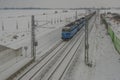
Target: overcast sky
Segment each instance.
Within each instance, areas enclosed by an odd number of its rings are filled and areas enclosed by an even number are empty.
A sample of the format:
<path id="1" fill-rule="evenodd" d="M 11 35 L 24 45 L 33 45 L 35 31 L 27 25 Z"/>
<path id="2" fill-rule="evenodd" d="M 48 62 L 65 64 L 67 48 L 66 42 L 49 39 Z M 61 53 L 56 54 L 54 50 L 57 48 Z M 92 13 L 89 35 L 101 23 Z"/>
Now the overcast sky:
<path id="1" fill-rule="evenodd" d="M 1 9 L 3 7 L 33 7 L 48 8 L 72 8 L 87 7 L 102 7 L 100 6 L 107 7 L 119 7 L 120 5 L 120 0 L 0 0 L 0 5 Z"/>

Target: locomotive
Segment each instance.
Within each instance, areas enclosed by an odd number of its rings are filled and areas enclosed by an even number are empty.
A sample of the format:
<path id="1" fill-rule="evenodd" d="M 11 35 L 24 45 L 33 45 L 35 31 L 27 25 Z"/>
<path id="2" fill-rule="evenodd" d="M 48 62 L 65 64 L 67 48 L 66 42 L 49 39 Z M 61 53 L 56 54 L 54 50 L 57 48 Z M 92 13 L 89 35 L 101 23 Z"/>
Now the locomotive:
<path id="1" fill-rule="evenodd" d="M 94 12 L 90 14 L 77 20 L 75 20 L 75 21 L 70 23 L 66 25 L 62 28 L 62 33 L 61 33 L 63 41 L 64 40 L 68 40 L 72 38 L 81 28 L 85 26 L 86 18 L 88 20 L 97 12 Z"/>

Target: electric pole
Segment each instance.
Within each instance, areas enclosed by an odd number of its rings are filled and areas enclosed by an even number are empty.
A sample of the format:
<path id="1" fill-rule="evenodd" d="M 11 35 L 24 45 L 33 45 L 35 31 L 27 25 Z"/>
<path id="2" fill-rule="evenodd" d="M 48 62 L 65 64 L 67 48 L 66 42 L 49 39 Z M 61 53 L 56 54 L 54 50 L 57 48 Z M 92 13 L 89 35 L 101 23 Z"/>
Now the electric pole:
<path id="1" fill-rule="evenodd" d="M 77 11 L 76 9 L 75 16 L 75 20 L 77 20 Z"/>
<path id="2" fill-rule="evenodd" d="M 2 31 L 4 31 L 4 24 L 2 20 Z"/>
<path id="3" fill-rule="evenodd" d="M 32 55 L 34 62 L 36 58 L 36 52 L 35 39 L 35 23 L 34 16 L 32 14 L 31 23 L 31 57 Z"/>
<path id="4" fill-rule="evenodd" d="M 85 18 L 85 57 L 84 61 L 85 59 L 85 64 L 90 67 L 92 67 L 92 64 L 89 60 L 89 49 L 88 36 L 89 38 L 88 33 L 88 20 L 89 19 Z"/>
<path id="5" fill-rule="evenodd" d="M 88 62 L 89 59 L 88 54 L 88 47 L 89 49 L 88 40 L 88 21 L 86 17 L 85 19 L 85 64 L 88 64 L 89 60 Z"/>

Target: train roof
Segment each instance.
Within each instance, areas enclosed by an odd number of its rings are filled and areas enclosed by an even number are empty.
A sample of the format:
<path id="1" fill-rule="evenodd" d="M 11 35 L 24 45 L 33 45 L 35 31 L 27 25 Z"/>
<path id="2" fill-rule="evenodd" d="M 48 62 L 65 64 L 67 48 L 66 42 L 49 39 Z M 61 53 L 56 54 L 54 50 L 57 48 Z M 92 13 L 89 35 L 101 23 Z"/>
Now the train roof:
<path id="1" fill-rule="evenodd" d="M 64 27 L 70 27 L 74 25 L 76 23 L 74 22 L 68 24 Z"/>
<path id="2" fill-rule="evenodd" d="M 76 20 L 76 21 L 80 21 L 86 18 L 84 17 L 81 18 Z"/>
<path id="3" fill-rule="evenodd" d="M 76 23 L 74 22 L 78 22 L 84 19 L 85 19 L 85 17 L 81 17 L 83 18 L 77 19 L 77 20 L 66 25 L 63 27 L 71 27 Z"/>

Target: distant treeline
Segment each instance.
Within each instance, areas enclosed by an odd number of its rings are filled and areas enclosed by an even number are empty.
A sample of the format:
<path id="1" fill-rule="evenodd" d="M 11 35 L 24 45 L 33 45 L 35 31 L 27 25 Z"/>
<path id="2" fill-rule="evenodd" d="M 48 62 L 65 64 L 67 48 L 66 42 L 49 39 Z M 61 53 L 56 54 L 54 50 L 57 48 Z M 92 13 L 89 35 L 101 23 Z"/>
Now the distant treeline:
<path id="1" fill-rule="evenodd" d="M 61 9 L 74 10 L 81 10 L 90 9 L 94 9 L 107 10 L 112 9 L 110 8 L 102 8 L 104 7 L 100 8 L 93 8 L 95 7 L 91 8 L 37 8 L 29 7 L 27 8 L 0 8 L 0 10 L 53 10 L 58 9 L 63 10 Z M 120 8 L 116 8 L 116 9 L 120 9 Z"/>
<path id="2" fill-rule="evenodd" d="M 49 9 L 50 11 L 50 8 L 0 8 L 0 10 L 34 10 L 32 9 L 36 10 L 34 9 L 39 10 L 48 10 Z"/>

